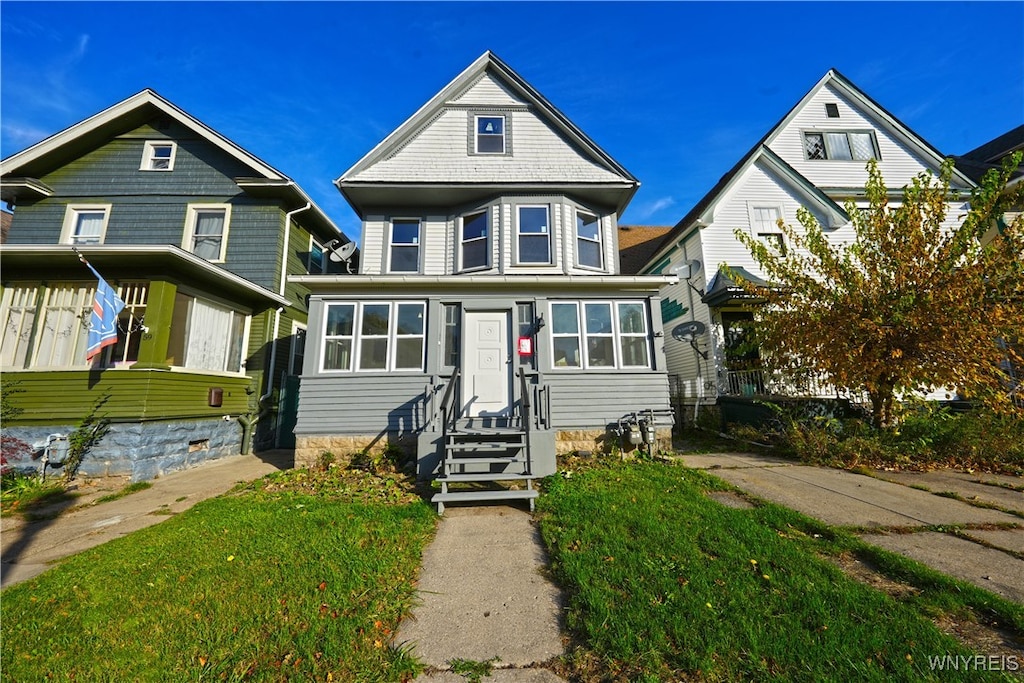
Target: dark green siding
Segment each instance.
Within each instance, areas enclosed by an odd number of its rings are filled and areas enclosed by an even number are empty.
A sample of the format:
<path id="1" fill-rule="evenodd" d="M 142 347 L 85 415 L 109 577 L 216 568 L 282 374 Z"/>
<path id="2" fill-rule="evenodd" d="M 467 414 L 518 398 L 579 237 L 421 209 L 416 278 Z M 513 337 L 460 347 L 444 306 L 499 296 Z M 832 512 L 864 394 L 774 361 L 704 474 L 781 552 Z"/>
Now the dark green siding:
<path id="1" fill-rule="evenodd" d="M 5 372 L 3 380 L 4 391 L 14 406 L 23 411 L 11 424 L 64 424 L 77 421 L 86 415 L 99 399 L 110 395 L 98 413 L 114 421 L 121 421 L 213 417 L 247 412 L 249 378 L 154 370 L 111 370 L 95 372 L 93 371 Z M 209 390 L 214 387 L 223 388 L 223 402 L 221 407 L 209 407 L 208 402 Z"/>

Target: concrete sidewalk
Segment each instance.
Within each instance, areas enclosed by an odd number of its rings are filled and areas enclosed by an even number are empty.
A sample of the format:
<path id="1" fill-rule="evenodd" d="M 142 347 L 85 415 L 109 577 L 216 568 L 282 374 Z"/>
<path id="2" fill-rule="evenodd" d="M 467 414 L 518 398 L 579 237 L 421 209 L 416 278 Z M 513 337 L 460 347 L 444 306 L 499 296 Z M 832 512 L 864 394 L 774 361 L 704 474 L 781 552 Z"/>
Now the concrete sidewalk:
<path id="1" fill-rule="evenodd" d="M 906 556 L 1016 602 L 1024 604 L 1024 493 L 1018 488 L 1024 484 L 1024 478 L 949 472 L 879 472 L 874 477 L 828 468 L 804 466 L 778 458 L 739 454 L 679 455 L 679 459 L 688 466 L 703 469 L 754 496 L 788 507 L 834 526 L 853 528 L 864 541 Z M 958 527 L 957 533 L 936 531 L 934 527 Z"/>
<path id="2" fill-rule="evenodd" d="M 189 469 L 167 474 L 150 481 L 151 487 L 116 500 L 97 504 L 96 499 L 105 494 L 112 493 L 129 482 L 121 479 L 79 484 L 77 490 L 82 496 L 39 513 L 48 513 L 54 517 L 28 523 L 17 517 L 2 518 L 0 529 L 0 585 L 6 587 L 38 575 L 63 558 L 164 520 L 189 508 L 199 502 L 230 490 L 237 483 L 256 479 L 270 473 L 292 466 L 293 451 L 278 450 L 252 455 L 231 456 L 208 462 Z"/>
<path id="3" fill-rule="evenodd" d="M 503 681 L 556 682 L 562 679 L 539 665 L 563 653 L 561 625 L 562 602 L 559 591 L 544 575 L 548 559 L 529 512 L 509 505 L 485 505 L 469 507 L 449 506 L 440 521 L 437 535 L 425 551 L 418 586 L 418 603 L 410 617 L 401 622 L 395 641 L 398 646 L 412 646 L 414 655 L 438 672 L 420 678 L 431 682 L 464 681 L 462 677 L 446 671 L 454 658 L 482 662 L 493 659 L 494 674 L 483 679 L 492 683 Z"/>

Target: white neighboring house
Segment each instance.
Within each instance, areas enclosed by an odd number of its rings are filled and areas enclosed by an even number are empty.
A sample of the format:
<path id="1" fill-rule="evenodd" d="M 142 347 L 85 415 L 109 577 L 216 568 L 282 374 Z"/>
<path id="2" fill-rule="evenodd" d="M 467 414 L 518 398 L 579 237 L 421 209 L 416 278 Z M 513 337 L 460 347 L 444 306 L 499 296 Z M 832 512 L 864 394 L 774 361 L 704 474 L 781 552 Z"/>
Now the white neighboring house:
<path id="1" fill-rule="evenodd" d="M 898 201 L 903 187 L 925 169 L 937 174 L 944 156 L 838 72 L 831 69 L 712 189 L 660 242 L 640 274 L 681 273 L 680 282 L 661 289 L 666 356 L 677 404 L 692 410 L 696 405 L 721 403 L 721 397 L 749 397 L 770 394 L 809 396 L 836 396 L 833 387 L 780 382 L 762 375 L 757 351 L 737 351 L 752 317 L 752 302 L 739 286 L 719 269 L 723 263 L 745 278 L 763 282 L 765 275 L 733 232 L 739 228 L 769 242 L 783 239 L 776 220 L 797 226 L 797 209 L 803 205 L 814 214 L 830 239 L 838 243 L 852 241 L 854 232 L 843 204 L 850 199 L 859 207 L 868 207 L 865 191 L 867 160 L 876 158 L 892 200 Z M 947 222 L 953 228 L 964 211 L 973 180 L 957 169 L 951 180 L 952 189 L 961 191 L 965 201 L 951 204 Z M 671 332 L 694 320 L 704 327 L 692 342 L 674 339 Z"/>

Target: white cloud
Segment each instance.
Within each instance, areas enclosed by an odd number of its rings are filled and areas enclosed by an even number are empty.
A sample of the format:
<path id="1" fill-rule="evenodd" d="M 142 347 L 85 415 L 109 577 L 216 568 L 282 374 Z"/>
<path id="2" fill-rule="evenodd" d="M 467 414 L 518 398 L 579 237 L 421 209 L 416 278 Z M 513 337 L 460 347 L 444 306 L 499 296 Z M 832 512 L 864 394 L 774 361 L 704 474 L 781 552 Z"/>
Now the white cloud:
<path id="1" fill-rule="evenodd" d="M 645 220 L 658 213 L 674 205 L 675 201 L 673 197 L 668 196 L 646 202 L 635 208 L 632 212 L 638 220 Z"/>
<path id="2" fill-rule="evenodd" d="M 5 149 L 0 152 L 0 157 L 6 157 L 15 152 L 21 150 L 46 138 L 51 132 L 36 126 L 25 124 L 15 121 L 5 120 L 2 125 L 2 140 L 5 147 L 10 144 L 15 150 Z"/>

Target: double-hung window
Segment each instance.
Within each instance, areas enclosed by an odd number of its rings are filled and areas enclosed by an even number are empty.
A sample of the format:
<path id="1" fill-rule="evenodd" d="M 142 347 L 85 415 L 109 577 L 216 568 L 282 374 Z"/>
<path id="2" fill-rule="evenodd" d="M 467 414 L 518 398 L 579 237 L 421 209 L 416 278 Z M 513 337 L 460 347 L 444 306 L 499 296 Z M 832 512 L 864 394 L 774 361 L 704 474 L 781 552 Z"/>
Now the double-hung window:
<path id="1" fill-rule="evenodd" d="M 321 274 L 325 272 L 325 265 L 326 261 L 324 251 L 324 247 L 315 239 L 310 237 L 310 246 L 307 267 L 307 271 L 311 274 Z"/>
<path id="2" fill-rule="evenodd" d="M 602 251 L 600 222 L 597 217 L 580 212 L 576 213 L 577 238 L 577 262 L 581 266 L 598 269 L 602 268 Z"/>
<path id="3" fill-rule="evenodd" d="M 327 304 L 325 320 L 323 353 L 321 366 L 324 371 L 381 371 L 422 370 L 424 363 L 425 337 L 425 304 L 421 302 L 344 302 Z"/>
<path id="4" fill-rule="evenodd" d="M 804 135 L 804 148 L 807 159 L 814 160 L 849 160 L 864 161 L 874 158 L 878 158 L 877 150 L 873 135 L 870 131 L 806 131 Z"/>
<path id="5" fill-rule="evenodd" d="M 389 258 L 389 272 L 404 273 L 410 272 L 415 273 L 419 271 L 420 259 L 420 248 L 421 226 L 419 219 L 394 219 L 391 223 Z"/>
<path id="6" fill-rule="evenodd" d="M 476 154 L 506 154 L 506 136 L 505 117 L 492 115 L 477 115 L 473 118 L 475 122 L 474 150 Z"/>
<path id="7" fill-rule="evenodd" d="M 224 204 L 195 204 L 189 205 L 186 223 L 185 236 L 182 248 L 206 260 L 221 262 L 225 260 L 230 216 L 230 205 Z"/>
<path id="8" fill-rule="evenodd" d="M 168 141 L 146 141 L 144 145 L 144 150 L 140 170 L 149 171 L 169 171 L 173 170 L 176 153 L 176 143 Z"/>
<path id="9" fill-rule="evenodd" d="M 555 368 L 570 367 L 589 369 L 628 368 L 649 368 L 650 362 L 646 304 L 638 301 L 612 302 L 570 301 L 551 303 L 552 339 L 552 357 Z"/>
<path id="10" fill-rule="evenodd" d="M 519 206 L 517 214 L 518 256 L 518 264 L 551 264 L 551 255 L 549 211 L 548 206 Z"/>
<path id="11" fill-rule="evenodd" d="M 751 218 L 753 225 L 753 231 L 760 240 L 770 247 L 785 255 L 785 243 L 783 234 L 780 229 L 778 223 L 781 218 L 781 209 L 776 206 L 765 207 L 761 206 L 753 206 L 751 210 Z"/>
<path id="12" fill-rule="evenodd" d="M 111 208 L 110 205 L 73 205 L 67 205 L 62 232 L 61 243 L 76 245 L 94 245 L 103 243 Z"/>
<path id="13" fill-rule="evenodd" d="M 461 217 L 460 248 L 461 270 L 468 270 L 486 268 L 489 264 L 490 253 L 488 235 L 488 211 L 477 212 Z"/>

